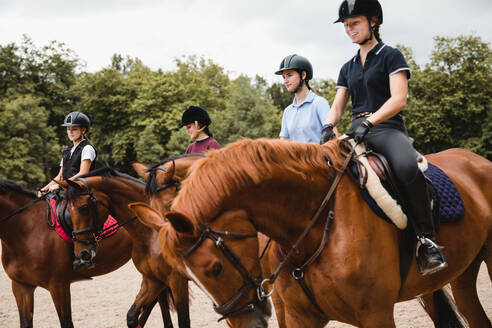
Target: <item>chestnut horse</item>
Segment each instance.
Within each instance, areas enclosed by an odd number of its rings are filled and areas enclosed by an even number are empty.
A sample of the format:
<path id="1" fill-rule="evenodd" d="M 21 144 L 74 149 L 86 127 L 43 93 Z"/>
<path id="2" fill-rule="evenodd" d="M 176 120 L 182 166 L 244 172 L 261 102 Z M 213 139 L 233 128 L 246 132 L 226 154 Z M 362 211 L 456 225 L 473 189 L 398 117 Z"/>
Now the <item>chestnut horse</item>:
<path id="1" fill-rule="evenodd" d="M 157 234 L 151 229 L 140 223 L 128 208 L 129 202 L 148 202 L 144 183 L 130 176 L 107 167 L 90 172 L 75 181 L 57 181 L 61 186 L 66 189 L 65 196 L 67 203 L 67 208 L 71 214 L 74 232 L 77 237 L 74 246 L 74 253 L 80 257 L 92 256 L 97 250 L 97 242 L 93 239 L 100 237 L 102 226 L 110 213 L 128 233 L 133 241 L 131 256 L 136 268 L 142 275 L 141 288 L 133 304 L 127 314 L 128 327 L 138 327 L 144 325 L 157 298 L 159 302 L 164 320 L 165 327 L 172 327 L 172 322 L 169 312 L 167 296 L 169 295 L 177 311 L 179 327 L 189 327 L 189 299 L 187 278 L 175 271 L 164 261 L 155 247 Z M 97 261 L 96 267 L 103 263 Z M 168 286 L 171 292 L 168 294 Z"/>
<path id="2" fill-rule="evenodd" d="M 492 276 L 492 163 L 484 158 L 462 149 L 451 149 L 427 156 L 428 161 L 444 171 L 454 182 L 463 200 L 466 211 L 464 218 L 457 222 L 443 224 L 436 237 L 449 263 L 448 268 L 428 276 L 420 275 L 415 260 L 411 264 L 406 280 L 402 281 L 399 270 L 399 240 L 401 233 L 392 225 L 378 218 L 364 201 L 355 183 L 343 174 L 334 192 L 333 204 L 321 212 L 321 218 L 328 218 L 328 209 L 335 214 L 331 226 L 324 219 L 316 222 L 292 254 L 291 261 L 301 265 L 317 251 L 327 227 L 327 242 L 319 257 L 305 269 L 304 279 L 322 312 L 317 309 L 303 291 L 293 280 L 289 270 L 281 270 L 274 285 L 285 305 L 285 319 L 288 327 L 322 327 L 331 319 L 363 327 L 394 327 L 393 304 L 434 292 L 450 282 L 459 308 L 467 319 L 471 327 L 491 327 L 490 323 L 477 297 L 476 280 L 481 262 L 485 261 Z M 345 160 L 338 140 L 321 145 L 261 139 L 255 140 L 245 139 L 230 145 L 220 151 L 213 151 L 195 164 L 166 217 L 170 224 L 148 214 L 148 224 L 161 232 L 159 238 L 163 254 L 174 255 L 174 261 L 186 269 L 189 275 L 199 281 L 218 305 L 234 294 L 244 304 L 251 300 L 254 288 L 249 293 L 241 292 L 244 288 L 243 280 L 238 275 L 238 266 L 221 260 L 214 246 L 207 238 L 218 239 L 221 235 L 213 231 L 217 221 L 233 212 L 237 213 L 231 223 L 241 233 L 240 227 L 250 230 L 251 225 L 277 242 L 286 253 L 309 224 Z M 247 327 L 258 322 L 258 310 L 236 316 L 235 327 Z M 253 265 L 257 253 L 235 253 L 238 262 L 251 264 L 248 271 L 252 276 L 259 269 Z M 244 239 L 234 239 L 235 245 L 245 243 Z"/>
<path id="3" fill-rule="evenodd" d="M 125 264 L 130 258 L 132 243 L 131 239 L 126 231 L 120 230 L 112 236 L 100 242 L 100 250 L 95 260 L 102 264 L 94 268 L 88 268 L 78 272 L 72 271 L 73 253 L 73 246 L 62 239 L 48 226 L 47 205 L 45 201 L 39 200 L 34 192 L 25 189 L 16 183 L 9 180 L 0 179 L 0 236 L 2 244 L 2 263 L 6 273 L 12 281 L 12 288 L 19 312 L 20 324 L 22 328 L 33 327 L 34 291 L 38 286 L 47 289 L 50 293 L 59 318 L 61 327 L 68 328 L 73 327 L 71 311 L 71 303 L 70 284 L 77 281 L 86 280 L 91 277 L 105 274 L 113 271 Z M 14 212 L 18 213 L 11 216 Z"/>

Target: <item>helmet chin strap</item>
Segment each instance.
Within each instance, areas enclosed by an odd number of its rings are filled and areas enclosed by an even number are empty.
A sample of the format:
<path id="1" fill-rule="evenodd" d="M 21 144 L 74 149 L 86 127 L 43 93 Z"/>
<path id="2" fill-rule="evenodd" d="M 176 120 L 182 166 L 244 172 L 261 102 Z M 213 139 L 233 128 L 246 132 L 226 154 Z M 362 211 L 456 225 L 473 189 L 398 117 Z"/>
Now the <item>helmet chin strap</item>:
<path id="1" fill-rule="evenodd" d="M 369 16 L 368 18 L 367 16 L 369 28 L 370 34 L 368 38 L 367 38 L 363 41 L 357 44 L 362 45 L 363 45 L 369 41 L 372 40 L 373 34 L 373 27 L 371 25 Z"/>
<path id="2" fill-rule="evenodd" d="M 296 89 L 291 92 L 291 94 L 294 94 L 299 91 L 302 87 L 305 81 L 306 80 L 302 78 L 302 71 L 301 71 L 299 72 L 298 72 L 300 76 L 300 80 L 299 84 Z"/>

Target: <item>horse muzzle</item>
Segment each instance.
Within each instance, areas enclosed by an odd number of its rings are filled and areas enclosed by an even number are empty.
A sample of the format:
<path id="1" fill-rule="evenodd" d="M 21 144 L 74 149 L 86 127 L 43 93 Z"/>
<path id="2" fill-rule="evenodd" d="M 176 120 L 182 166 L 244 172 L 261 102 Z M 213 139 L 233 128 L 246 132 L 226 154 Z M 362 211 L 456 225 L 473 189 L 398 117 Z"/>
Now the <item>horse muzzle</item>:
<path id="1" fill-rule="evenodd" d="M 95 251 L 91 250 L 91 251 L 86 250 L 82 250 L 80 253 L 80 257 L 76 258 L 73 263 L 73 269 L 74 271 L 78 271 L 85 268 L 94 268 L 95 266 L 93 259 L 95 256 Z"/>

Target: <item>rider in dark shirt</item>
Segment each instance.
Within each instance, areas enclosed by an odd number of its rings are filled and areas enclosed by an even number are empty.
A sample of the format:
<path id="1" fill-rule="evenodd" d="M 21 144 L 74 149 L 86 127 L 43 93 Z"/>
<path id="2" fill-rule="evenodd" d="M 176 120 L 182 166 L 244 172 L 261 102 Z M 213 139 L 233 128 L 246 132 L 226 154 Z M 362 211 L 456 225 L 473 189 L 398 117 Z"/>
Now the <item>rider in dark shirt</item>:
<path id="1" fill-rule="evenodd" d="M 383 21 L 382 7 L 377 0 L 346 0 L 340 5 L 338 22 L 342 22 L 350 39 L 359 45 L 359 51 L 341 69 L 337 83 L 337 93 L 322 131 L 321 144 L 335 137 L 333 127 L 337 124 L 350 97 L 352 101 L 352 126 L 349 134 L 358 142 L 364 141 L 373 149 L 386 157 L 397 180 L 401 191 L 404 209 L 415 230 L 419 244 L 419 256 L 423 257 L 423 274 L 435 272 L 447 266 L 444 256 L 434 239 L 434 229 L 430 203 L 427 195 L 425 177 L 417 167 L 416 153 L 410 141 L 403 119 L 402 112 L 406 105 L 410 70 L 401 52 L 383 43 L 379 34 L 379 27 Z"/>
<path id="2" fill-rule="evenodd" d="M 186 130 L 192 140 L 196 140 L 189 145 L 186 151 L 187 154 L 192 153 L 203 153 L 210 149 L 220 149 L 221 145 L 214 139 L 210 131 L 209 126 L 211 124 L 211 120 L 209 114 L 203 107 L 197 106 L 190 106 L 183 114 L 179 128 L 186 126 Z"/>

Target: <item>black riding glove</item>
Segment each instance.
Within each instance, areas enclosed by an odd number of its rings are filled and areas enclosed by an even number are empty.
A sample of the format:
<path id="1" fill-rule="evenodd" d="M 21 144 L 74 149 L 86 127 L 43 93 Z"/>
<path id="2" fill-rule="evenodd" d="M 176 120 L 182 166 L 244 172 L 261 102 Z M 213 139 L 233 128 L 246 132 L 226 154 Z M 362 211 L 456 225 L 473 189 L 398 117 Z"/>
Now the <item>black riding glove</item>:
<path id="1" fill-rule="evenodd" d="M 334 128 L 333 124 L 332 123 L 328 123 L 328 124 L 323 125 L 321 133 L 320 144 L 323 144 L 332 139 L 336 138 L 336 136 L 333 130 Z"/>
<path id="2" fill-rule="evenodd" d="M 367 133 L 371 130 L 374 125 L 369 121 L 366 118 L 351 134 L 352 138 L 358 143 L 362 142 Z"/>

